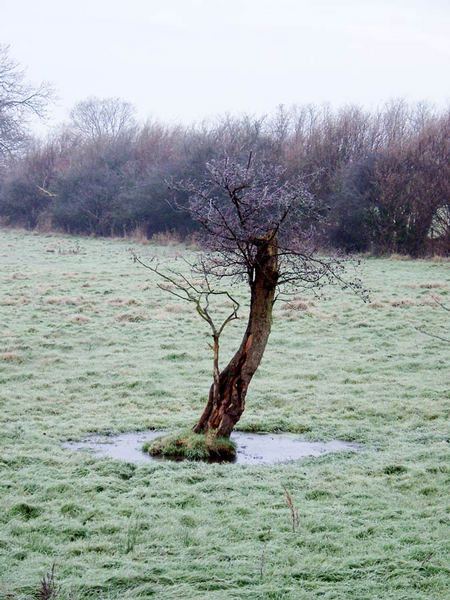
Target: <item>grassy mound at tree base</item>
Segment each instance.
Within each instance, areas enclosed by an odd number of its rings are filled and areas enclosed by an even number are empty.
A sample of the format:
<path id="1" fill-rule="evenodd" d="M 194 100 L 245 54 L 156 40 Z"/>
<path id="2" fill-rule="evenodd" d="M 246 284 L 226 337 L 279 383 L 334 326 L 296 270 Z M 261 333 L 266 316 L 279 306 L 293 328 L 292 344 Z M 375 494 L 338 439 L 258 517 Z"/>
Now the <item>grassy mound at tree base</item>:
<path id="1" fill-rule="evenodd" d="M 145 443 L 143 447 L 143 451 L 148 451 L 151 456 L 158 456 L 180 460 L 203 461 L 233 461 L 236 456 L 236 444 L 228 438 L 193 433 L 191 429 L 155 439 Z"/>

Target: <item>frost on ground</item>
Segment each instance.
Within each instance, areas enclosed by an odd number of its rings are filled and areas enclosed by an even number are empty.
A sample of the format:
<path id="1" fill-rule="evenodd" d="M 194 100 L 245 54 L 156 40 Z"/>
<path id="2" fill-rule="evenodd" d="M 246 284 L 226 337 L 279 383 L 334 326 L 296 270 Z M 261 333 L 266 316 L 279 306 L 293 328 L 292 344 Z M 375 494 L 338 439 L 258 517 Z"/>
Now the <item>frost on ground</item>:
<path id="1" fill-rule="evenodd" d="M 54 562 L 61 598 L 114 600 L 118 598 L 257 599 L 309 600 L 313 598 L 440 600 L 448 597 L 446 504 L 448 496 L 448 384 L 449 346 L 417 330 L 441 331 L 448 313 L 425 299 L 432 293 L 449 304 L 449 270 L 446 262 L 370 259 L 365 266 L 365 281 L 379 307 L 370 307 L 338 290 L 308 309 L 277 310 L 266 356 L 271 371 L 263 363 L 252 384 L 239 428 L 248 432 L 290 432 L 311 441 L 339 439 L 353 441 L 364 447 L 360 453 L 332 453 L 282 465 L 235 465 L 161 462 L 136 465 L 63 449 L 62 441 L 98 434 L 154 429 L 180 429 L 196 422 L 211 382 L 209 341 L 195 314 L 165 308 L 167 300 L 149 277 L 129 261 L 130 242 L 79 239 L 80 254 L 48 253 L 47 246 L 67 239 L 2 230 L 0 234 L 0 597 L 31 599 Z M 223 342 L 224 359 L 233 352 L 242 334 L 240 321 L 235 322 Z M 294 533 L 285 488 L 299 516 Z M 124 314 L 145 314 L 145 320 L 117 318 Z M 48 302 L 47 298 L 71 298 L 74 302 Z M 154 249 L 169 256 L 173 249 Z M 246 297 L 235 290 L 244 306 Z M 315 317 L 315 311 L 332 318 Z M 111 302 L 118 298 L 136 301 Z"/>

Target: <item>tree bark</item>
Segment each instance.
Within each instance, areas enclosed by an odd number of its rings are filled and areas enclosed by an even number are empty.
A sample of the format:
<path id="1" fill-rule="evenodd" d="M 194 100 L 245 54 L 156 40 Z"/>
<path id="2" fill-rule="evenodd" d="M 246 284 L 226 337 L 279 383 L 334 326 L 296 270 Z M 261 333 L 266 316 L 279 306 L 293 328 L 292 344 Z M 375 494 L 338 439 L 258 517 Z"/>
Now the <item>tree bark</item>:
<path id="1" fill-rule="evenodd" d="M 244 410 L 246 393 L 251 380 L 261 361 L 270 334 L 272 322 L 272 310 L 278 278 L 278 242 L 276 232 L 272 231 L 256 241 L 257 248 L 252 275 L 249 281 L 251 292 L 250 312 L 247 327 L 240 346 L 236 353 L 211 387 L 207 404 L 199 421 L 193 429 L 195 433 L 209 433 L 215 437 L 229 437 L 235 425 L 239 420 Z"/>

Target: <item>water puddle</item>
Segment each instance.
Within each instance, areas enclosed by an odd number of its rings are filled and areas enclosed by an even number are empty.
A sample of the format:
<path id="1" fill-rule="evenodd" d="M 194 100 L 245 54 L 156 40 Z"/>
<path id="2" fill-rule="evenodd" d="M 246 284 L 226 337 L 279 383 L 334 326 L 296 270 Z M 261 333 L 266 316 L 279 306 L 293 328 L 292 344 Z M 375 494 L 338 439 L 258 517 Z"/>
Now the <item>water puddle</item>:
<path id="1" fill-rule="evenodd" d="M 292 434 L 281 434 L 251 433 L 236 431 L 231 434 L 231 438 L 237 445 L 237 455 L 234 464 L 251 464 L 255 465 L 283 463 L 309 457 L 317 457 L 331 452 L 348 451 L 358 451 L 359 447 L 357 444 L 338 440 L 327 442 L 310 442 Z M 65 442 L 62 447 L 73 450 L 90 450 L 96 457 L 108 457 L 134 463 L 146 463 L 165 459 L 152 457 L 142 451 L 142 446 L 145 442 L 165 433 L 164 431 L 157 431 L 151 430 L 113 435 L 95 435 L 78 442 Z"/>

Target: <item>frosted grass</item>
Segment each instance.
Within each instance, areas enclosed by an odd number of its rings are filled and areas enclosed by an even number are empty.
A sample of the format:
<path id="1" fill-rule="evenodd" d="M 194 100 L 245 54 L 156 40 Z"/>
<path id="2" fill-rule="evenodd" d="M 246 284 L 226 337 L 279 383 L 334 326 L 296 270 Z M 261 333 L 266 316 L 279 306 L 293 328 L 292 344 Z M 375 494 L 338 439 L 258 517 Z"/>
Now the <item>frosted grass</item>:
<path id="1" fill-rule="evenodd" d="M 424 325 L 429 331 L 442 331 L 449 318 L 429 297 L 432 292 L 449 303 L 449 262 L 372 259 L 365 263 L 365 281 L 373 289 L 370 306 L 336 289 L 324 301 L 298 303 L 307 310 L 275 310 L 274 326 L 264 360 L 250 388 L 240 429 L 250 433 L 287 431 L 310 441 L 350 440 L 361 445 L 362 452 L 330 454 L 277 466 L 163 463 L 138 465 L 71 452 L 60 446 L 66 440 L 149 429 L 175 429 L 193 424 L 204 406 L 211 378 L 211 360 L 205 333 L 196 317 L 159 291 L 150 277 L 129 260 L 130 242 L 49 236 L 0 231 L 0 598 L 32 600 L 42 577 L 54 562 L 62 600 L 72 597 L 77 600 L 133 598 L 240 599 L 341 599 L 440 600 L 448 597 L 448 392 L 450 348 L 413 328 Z M 245 323 L 239 320 L 224 337 L 223 360 L 234 351 Z M 178 266 L 184 249 L 132 246 L 135 250 L 167 256 Z M 287 487 L 299 514 L 300 528 L 293 534 L 282 484 Z M 64 252 L 79 244 L 80 254 Z"/>

